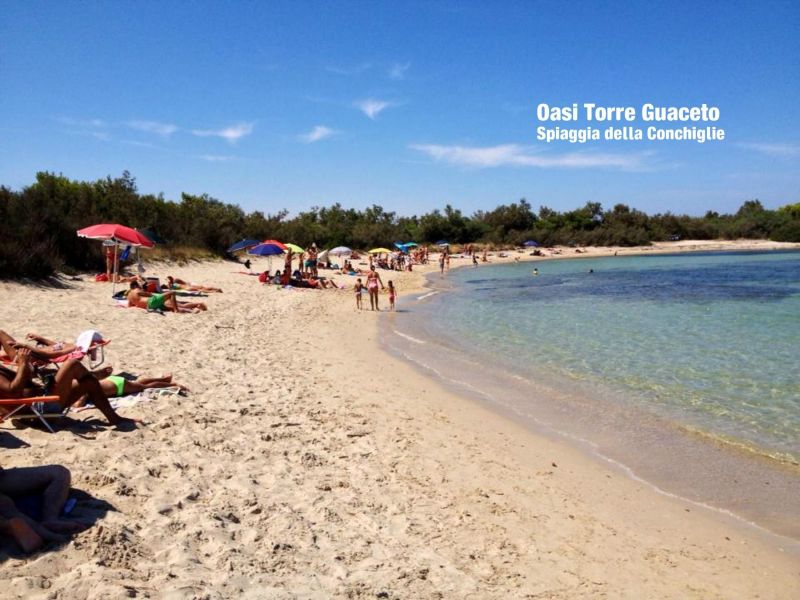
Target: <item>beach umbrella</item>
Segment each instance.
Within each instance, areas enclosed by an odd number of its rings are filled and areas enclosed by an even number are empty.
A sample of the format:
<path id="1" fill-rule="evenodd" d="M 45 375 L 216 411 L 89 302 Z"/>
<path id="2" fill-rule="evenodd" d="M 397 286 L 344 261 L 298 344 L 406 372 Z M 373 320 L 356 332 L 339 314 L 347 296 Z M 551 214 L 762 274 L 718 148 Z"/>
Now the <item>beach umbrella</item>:
<path id="1" fill-rule="evenodd" d="M 528 247 L 538 247 L 539 245 L 539 243 L 535 241 L 531 240 L 529 240 L 524 242 L 523 246 Z"/>
<path id="2" fill-rule="evenodd" d="M 343 256 L 352 254 L 353 251 L 349 248 L 344 246 L 340 246 L 334 248 L 329 251 L 329 254 L 336 256 Z"/>
<path id="3" fill-rule="evenodd" d="M 136 230 L 126 226 L 118 224 L 98 224 L 78 230 L 77 235 L 85 238 L 112 241 L 119 245 L 127 245 L 148 247 L 154 247 L 153 241 L 145 235 Z"/>
<path id="4" fill-rule="evenodd" d="M 408 242 L 404 244 L 404 246 L 409 247 L 416 247 L 420 245 L 413 241 L 412 242 Z"/>
<path id="5" fill-rule="evenodd" d="M 260 240 L 254 239 L 243 239 L 230 246 L 227 250 L 228 253 L 232 253 L 247 249 L 255 246 L 261 243 Z"/>
<path id="6" fill-rule="evenodd" d="M 329 252 L 330 254 L 329 250 L 324 250 L 318 254 L 318 261 L 322 262 L 326 262 L 328 258 Z"/>
<path id="7" fill-rule="evenodd" d="M 368 253 L 373 254 L 389 254 L 393 251 L 392 250 L 385 248 L 376 248 L 369 250 Z"/>
<path id="8" fill-rule="evenodd" d="M 272 256 L 284 253 L 286 249 L 284 245 L 279 243 L 274 243 L 274 241 L 269 241 L 267 242 L 261 243 L 248 249 L 247 253 L 252 255 L 263 256 Z"/>
<path id="9" fill-rule="evenodd" d="M 446 241 L 444 240 L 441 240 L 435 243 L 438 246 L 447 246 L 451 245 Z"/>
<path id="10" fill-rule="evenodd" d="M 118 276 L 118 249 L 120 245 L 127 245 L 139 247 L 146 247 L 150 248 L 154 246 L 154 242 L 146 236 L 132 228 L 118 224 L 98 224 L 81 229 L 76 232 L 78 236 L 90 239 L 102 240 L 107 243 L 113 243 L 114 247 L 114 269 L 112 283 L 112 296 L 115 292 L 116 281 Z"/>
<path id="11" fill-rule="evenodd" d="M 285 243 L 287 244 L 284 244 L 287 248 L 292 250 L 292 252 L 297 253 L 304 253 L 305 251 L 303 248 L 295 244 L 289 243 Z"/>

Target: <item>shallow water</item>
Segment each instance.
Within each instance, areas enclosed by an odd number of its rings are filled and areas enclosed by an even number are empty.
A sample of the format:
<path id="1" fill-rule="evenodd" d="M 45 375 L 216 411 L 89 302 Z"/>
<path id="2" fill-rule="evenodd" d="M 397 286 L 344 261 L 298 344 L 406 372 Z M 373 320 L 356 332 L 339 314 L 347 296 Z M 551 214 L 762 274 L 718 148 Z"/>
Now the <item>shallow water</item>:
<path id="1" fill-rule="evenodd" d="M 387 319 L 383 340 L 391 349 L 429 370 L 443 380 L 531 422 L 574 439 L 639 476 L 688 498 L 722 507 L 798 536 L 791 521 L 799 513 L 797 463 L 800 453 L 800 252 L 764 253 L 713 253 L 565 260 L 463 268 L 430 280 L 439 293 L 405 304 L 408 311 Z"/>

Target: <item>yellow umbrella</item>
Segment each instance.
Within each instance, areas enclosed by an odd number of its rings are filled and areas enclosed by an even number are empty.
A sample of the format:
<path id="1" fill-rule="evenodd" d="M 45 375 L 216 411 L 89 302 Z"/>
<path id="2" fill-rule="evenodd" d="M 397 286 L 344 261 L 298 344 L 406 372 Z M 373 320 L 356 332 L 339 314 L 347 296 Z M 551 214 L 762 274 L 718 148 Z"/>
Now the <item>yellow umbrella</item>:
<path id="1" fill-rule="evenodd" d="M 392 250 L 385 248 L 376 248 L 369 250 L 368 253 L 373 254 L 389 254 L 393 251 Z"/>
<path id="2" fill-rule="evenodd" d="M 284 245 L 288 248 L 292 250 L 293 253 L 304 253 L 304 249 L 301 247 L 297 245 L 290 243 L 285 243 Z"/>

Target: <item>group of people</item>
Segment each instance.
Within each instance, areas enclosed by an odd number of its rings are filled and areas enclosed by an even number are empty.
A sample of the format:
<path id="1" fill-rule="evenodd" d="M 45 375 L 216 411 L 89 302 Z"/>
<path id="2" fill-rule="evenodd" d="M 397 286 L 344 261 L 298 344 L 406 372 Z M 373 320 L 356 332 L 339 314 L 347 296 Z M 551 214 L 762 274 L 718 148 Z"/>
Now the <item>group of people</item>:
<path id="1" fill-rule="evenodd" d="M 222 289 L 217 287 L 188 282 L 182 279 L 171 276 L 167 276 L 167 283 L 160 286 L 150 287 L 147 281 L 138 276 L 127 278 L 130 287 L 124 295 L 128 302 L 128 306 L 145 309 L 149 311 L 167 311 L 179 313 L 198 313 L 208 309 L 204 302 L 194 301 L 178 300 L 178 296 L 182 293 L 195 294 L 222 293 Z"/>
<path id="2" fill-rule="evenodd" d="M 353 287 L 355 293 L 356 301 L 356 308 L 360 310 L 363 308 L 363 294 L 365 289 L 369 295 L 371 308 L 372 311 L 380 310 L 379 305 L 379 287 L 382 290 L 387 288 L 382 281 L 374 266 L 371 266 L 366 278 L 366 286 L 359 277 Z M 389 296 L 390 310 L 395 310 L 396 288 L 390 279 L 388 282 L 388 292 Z"/>
<path id="3" fill-rule="evenodd" d="M 39 416 L 62 415 L 70 408 L 93 405 L 113 427 L 124 429 L 135 428 L 139 421 L 120 416 L 111 405 L 110 398 L 135 394 L 147 389 L 168 387 L 183 391 L 188 389 L 173 381 L 172 375 L 133 378 L 114 375 L 111 367 L 90 370 L 80 361 L 91 347 L 85 340 L 104 342 L 97 332 L 84 332 L 75 343 L 53 340 L 31 332 L 20 342 L 4 331 L 0 331 L 0 396 L 4 401 L 0 409 L 0 417 L 11 415 L 11 419 L 24 419 L 37 424 Z M 63 517 L 70 488 L 70 472 L 61 465 L 7 469 L 0 468 L 0 532 L 14 539 L 24 552 L 33 552 L 48 542 L 67 541 L 67 535 L 84 529 L 87 524 Z M 34 514 L 25 510 L 25 504 L 32 499 L 36 509 Z M 42 401 L 29 402 L 40 396 Z"/>

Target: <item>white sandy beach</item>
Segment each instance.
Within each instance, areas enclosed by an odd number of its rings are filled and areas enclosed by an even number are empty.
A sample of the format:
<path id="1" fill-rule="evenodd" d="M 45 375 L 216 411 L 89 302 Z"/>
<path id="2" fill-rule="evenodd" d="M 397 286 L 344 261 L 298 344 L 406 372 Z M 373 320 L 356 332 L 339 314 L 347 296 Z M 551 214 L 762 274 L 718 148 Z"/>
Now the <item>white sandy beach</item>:
<path id="1" fill-rule="evenodd" d="M 348 290 L 289 290 L 263 286 L 230 261 L 183 266 L 150 265 L 148 271 L 220 286 L 225 292 L 208 297 L 209 312 L 196 315 L 158 314 L 117 307 L 110 297 L 110 284 L 64 280 L 64 287 L 0 282 L 1 328 L 19 338 L 32 331 L 57 339 L 73 339 L 84 329 L 97 329 L 112 341 L 105 354 L 117 370 L 158 375 L 168 371 L 194 391 L 187 397 L 161 398 L 120 411 L 146 422 L 135 431 L 122 432 L 106 427 L 63 427 L 54 434 L 1 425 L 2 467 L 57 463 L 72 469 L 74 487 L 96 499 L 79 501 L 76 515 L 94 514 L 104 502 L 112 507 L 94 526 L 65 546 L 27 557 L 3 555 L 0 598 L 499 598 L 793 598 L 800 587 L 800 554 L 793 548 L 723 515 L 659 493 L 557 441 L 541 437 L 445 389 L 381 350 L 376 336 L 379 314 L 354 309 L 351 277 L 333 276 Z M 655 245 L 640 252 L 800 247 L 766 242 L 685 242 Z M 421 289 L 423 272 L 437 268 L 435 260 L 426 268 L 392 275 L 402 294 Z M 589 249 L 586 255 L 634 253 L 634 249 Z M 72 416 L 78 421 L 104 422 L 89 410 Z"/>

